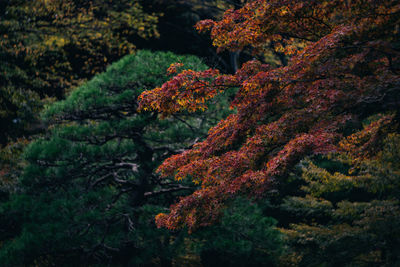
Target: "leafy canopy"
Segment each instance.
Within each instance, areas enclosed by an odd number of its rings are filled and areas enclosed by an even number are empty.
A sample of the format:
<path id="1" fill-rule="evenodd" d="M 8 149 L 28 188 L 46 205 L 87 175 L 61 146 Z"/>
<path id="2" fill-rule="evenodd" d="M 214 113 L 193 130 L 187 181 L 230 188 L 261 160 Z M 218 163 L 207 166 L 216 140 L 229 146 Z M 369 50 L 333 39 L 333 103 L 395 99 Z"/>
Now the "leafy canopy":
<path id="1" fill-rule="evenodd" d="M 239 9 L 226 11 L 221 21 L 204 20 L 198 23 L 197 28 L 201 31 L 210 30 L 214 45 L 221 49 L 236 50 L 251 47 L 255 53 L 264 52 L 272 41 L 278 45 L 274 48 L 292 56 L 287 66 L 273 68 L 256 60 L 248 61 L 233 75 L 225 75 L 216 70 L 182 72 L 160 87 L 143 93 L 140 97 L 140 110 L 153 109 L 167 115 L 187 110 L 192 111 L 205 109 L 204 103 L 219 93 L 233 87 L 240 87 L 230 105 L 238 111 L 229 116 L 209 131 L 207 139 L 198 143 L 191 149 L 168 158 L 158 169 L 163 177 L 174 177 L 179 180 L 188 177 L 201 184 L 201 188 L 172 206 L 169 214 L 159 214 L 156 219 L 158 225 L 173 229 L 188 226 L 190 230 L 210 224 L 219 218 L 226 201 L 242 193 L 252 196 L 265 196 L 272 192 L 288 175 L 296 164 L 307 155 L 331 152 L 352 147 L 360 157 L 373 153 L 385 133 L 395 130 L 400 115 L 397 110 L 399 93 L 399 53 L 400 41 L 399 28 L 400 18 L 399 14 L 400 4 L 395 0 L 371 1 L 312 1 L 252 0 Z M 386 114 L 358 136 L 352 136 L 346 144 L 338 145 L 339 140 L 366 117 L 380 111 Z"/>
<path id="2" fill-rule="evenodd" d="M 154 14 L 149 14 L 144 11 L 139 1 L 99 1 L 95 0 L 89 1 L 56 0 L 40 1 L 26 1 L 13 0 L 9 1 L 1 1 L 0 10 L 0 123 L 2 130 L 0 134 L 0 144 L 5 144 L 10 139 L 14 140 L 18 137 L 33 131 L 31 123 L 43 105 L 40 100 L 48 96 L 62 98 L 67 90 L 80 85 L 83 81 L 104 70 L 107 65 L 134 51 L 135 43 L 139 40 L 158 35 L 156 27 L 158 16 Z"/>
<path id="3" fill-rule="evenodd" d="M 284 186 L 293 189 L 282 193 L 269 208 L 279 220 L 281 225 L 281 230 L 286 236 L 289 249 L 281 262 L 285 266 L 395 266 L 399 264 L 400 238 L 399 224 L 400 220 L 400 156 L 399 152 L 400 138 L 399 133 L 390 133 L 383 139 L 382 146 L 378 147 L 376 155 L 360 158 L 348 151 L 321 156 L 317 156 L 302 162 L 302 170 L 298 176 L 286 182 Z M 364 129 L 370 126 L 372 122 L 368 122 Z M 361 135 L 362 131 L 355 134 Z M 370 118 L 374 121 L 378 118 Z"/>

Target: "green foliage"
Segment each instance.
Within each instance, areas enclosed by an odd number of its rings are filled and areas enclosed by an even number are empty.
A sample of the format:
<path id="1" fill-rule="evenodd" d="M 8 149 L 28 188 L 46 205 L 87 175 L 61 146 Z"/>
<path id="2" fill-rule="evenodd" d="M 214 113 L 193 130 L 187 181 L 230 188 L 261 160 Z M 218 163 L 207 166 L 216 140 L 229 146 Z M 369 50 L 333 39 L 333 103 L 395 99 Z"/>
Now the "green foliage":
<path id="1" fill-rule="evenodd" d="M 167 178 L 162 180 L 153 172 L 163 160 L 187 149 L 206 136 L 208 129 L 228 114 L 230 92 L 214 99 L 206 113 L 182 113 L 162 121 L 156 113 L 138 113 L 136 98 L 145 90 L 160 86 L 166 81 L 165 70 L 171 63 L 180 62 L 188 69 L 203 71 L 207 68 L 197 57 L 142 51 L 124 58 L 105 69 L 108 64 L 136 50 L 135 44 L 144 45 L 147 38 L 158 37 L 157 21 L 165 39 L 153 40 L 152 47 L 195 52 L 204 55 L 213 51 L 196 42 L 200 39 L 191 26 L 201 18 L 219 17 L 226 8 L 238 8 L 244 1 L 201 0 L 179 1 L 160 0 L 84 1 L 78 0 L 18 1 L 0 1 L 0 156 L 0 266 L 127 266 L 182 265 L 176 256 L 183 251 L 207 266 L 400 266 L 400 135 L 379 127 L 359 136 L 348 148 L 361 151 L 357 158 L 348 151 L 304 159 L 294 172 L 286 172 L 270 182 L 280 190 L 265 191 L 266 202 L 252 202 L 240 197 L 229 204 L 216 225 L 199 230 L 191 235 L 155 228 L 154 217 L 185 193 L 198 189 L 187 181 L 180 184 Z M 261 109 L 259 104 L 246 106 L 227 134 L 215 135 L 210 140 L 209 151 L 217 149 L 211 160 L 219 158 L 218 144 L 229 144 L 229 136 L 240 137 L 238 142 L 261 141 L 250 147 L 242 157 L 247 162 L 262 146 L 278 141 L 271 149 L 271 154 L 262 156 L 251 164 L 259 166 L 274 157 L 292 133 L 284 128 L 291 125 L 295 137 L 314 122 L 291 119 L 267 131 L 257 139 L 249 139 L 256 130 L 245 125 L 248 118 L 253 117 L 256 126 L 285 117 L 278 113 L 286 97 L 291 100 L 283 110 L 293 118 L 307 117 L 310 112 L 300 113 L 292 105 L 311 103 L 311 108 L 325 106 L 335 111 L 328 117 L 315 113 L 311 121 L 332 123 L 336 115 L 356 111 L 355 121 L 379 110 L 396 110 L 396 91 L 391 88 L 385 92 L 382 81 L 392 86 L 396 80 L 387 73 L 397 74 L 395 52 L 398 47 L 397 28 L 380 26 L 382 17 L 395 17 L 396 11 L 384 14 L 373 6 L 370 21 L 364 24 L 393 32 L 383 41 L 373 32 L 365 31 L 365 42 L 354 41 L 354 47 L 342 46 L 326 49 L 335 53 L 335 57 L 325 57 L 318 51 L 308 50 L 316 59 L 322 55 L 322 60 L 307 59 L 296 63 L 300 68 L 291 71 L 306 82 L 320 72 L 329 72 L 331 62 L 338 62 L 338 71 L 320 77 L 321 86 L 312 89 L 323 98 L 339 96 L 338 101 L 329 107 L 328 102 L 315 101 L 314 93 L 307 100 L 307 93 L 299 86 L 291 96 L 286 87 L 277 87 L 275 91 L 283 94 L 270 96 L 250 95 L 247 101 L 277 99 L 278 107 Z M 305 31 L 305 37 L 315 35 L 318 40 L 329 29 L 340 29 L 336 21 L 342 21 L 341 9 L 326 13 L 294 6 L 300 13 L 279 10 L 282 1 L 278 1 L 276 18 L 294 18 L 287 24 L 271 19 L 272 30 L 280 29 L 302 35 L 293 22 L 305 29 L 310 19 L 313 31 Z M 263 52 L 258 57 L 276 67 L 288 64 L 289 56 L 282 54 L 284 49 L 302 49 L 303 41 L 290 40 L 289 44 L 269 41 L 286 37 L 280 34 L 262 41 Z M 377 114 L 358 122 L 345 123 L 344 136 L 383 118 Z M 357 98 L 345 82 L 354 80 L 362 91 L 383 93 L 364 95 L 361 106 L 346 105 Z M 205 189 L 205 205 L 195 207 L 201 214 L 212 215 L 212 208 L 222 191 L 207 195 Z M 42 131 L 48 123 L 51 127 L 43 136 L 29 145 L 24 154 L 25 162 L 18 157 L 29 142 L 26 138 L 17 138 Z M 243 29 L 253 29 L 269 24 L 254 8 L 249 8 L 255 15 Z M 233 16 L 235 34 L 228 34 L 233 46 L 238 44 L 234 38 L 244 32 L 239 26 L 247 19 Z M 211 166 L 219 174 L 229 173 L 230 156 Z M 209 56 L 210 64 L 231 70 L 223 56 Z M 228 180 L 223 184 L 231 201 L 235 184 Z M 309 137 L 291 145 L 287 151 L 296 151 Z M 48 97 L 64 98 L 65 92 L 69 95 L 65 101 L 53 103 Z M 356 98 L 340 98 L 337 88 Z M 331 34 L 323 39 L 331 46 L 336 42 Z M 242 166 L 233 160 L 232 168 L 248 169 L 248 163 Z M 319 15 L 321 20 L 302 15 L 303 11 Z M 219 27 L 217 38 L 232 27 Z M 247 73 L 258 73 L 256 67 L 248 65 Z M 257 86 L 263 90 L 268 88 L 262 78 Z M 36 116 L 45 106 L 41 124 Z M 275 165 L 277 173 L 285 170 L 285 165 Z M 371 5 L 361 2 L 352 3 L 368 9 Z M 230 54 L 235 65 L 239 51 Z M 251 186 L 258 178 L 248 180 L 246 186 Z M 231 155 L 241 150 L 234 144 Z M 248 46 L 240 53 L 247 58 Z M 376 76 L 369 76 L 379 64 Z M 359 78 L 373 83 L 357 83 Z M 177 43 L 181 36 L 192 36 Z M 348 65 L 349 72 L 339 69 Z M 238 178 L 238 173 L 232 173 L 232 178 Z M 286 75 L 285 82 L 294 78 Z M 288 68 L 281 72 L 291 74 Z M 322 5 L 333 4 L 326 0 Z M 388 66 L 389 72 L 381 71 Z M 242 99 L 235 104 L 241 106 Z"/>
<path id="2" fill-rule="evenodd" d="M 304 169 L 302 177 L 305 184 L 301 189 L 307 196 L 287 196 L 279 207 L 280 211 L 290 218 L 291 224 L 289 228 L 283 230 L 287 235 L 288 245 L 291 251 L 286 257 L 292 260 L 283 264 L 301 266 L 397 266 L 400 262 L 399 254 L 400 250 L 400 193 L 400 180 L 399 155 L 400 135 L 393 133 L 387 135 L 381 148 L 374 158 L 354 159 L 349 155 L 342 153 L 329 156 L 325 158 L 318 158 L 314 163 L 310 161 L 304 163 Z M 327 168 L 317 167 L 322 165 Z"/>
<path id="3" fill-rule="evenodd" d="M 325 225 L 317 224 L 298 224 L 292 225 L 291 229 L 286 232 L 289 237 L 289 243 L 292 249 L 301 255 L 301 260 L 299 266 L 390 266 L 396 266 L 399 262 L 398 254 L 400 247 L 399 238 L 400 234 L 399 201 L 374 201 L 366 203 L 362 203 L 340 202 L 337 209 L 333 210 L 333 219 L 330 223 Z"/>
<path id="4" fill-rule="evenodd" d="M 283 243 L 282 234 L 275 228 L 276 220 L 263 214 L 261 206 L 244 198 L 238 198 L 226 209 L 220 223 L 216 225 L 200 230 L 194 234 L 192 238 L 195 251 L 200 254 L 202 264 L 205 266 L 273 266 L 277 264 L 276 260 L 282 252 L 283 248 Z"/>
<path id="5" fill-rule="evenodd" d="M 200 70 L 207 68 L 198 58 L 191 56 L 179 56 L 169 53 L 140 51 L 133 55 L 127 56 L 109 67 L 106 72 L 98 75 L 72 92 L 66 100 L 49 105 L 43 113 L 43 118 L 52 126 L 47 134 L 30 144 L 23 155 L 28 163 L 18 184 L 20 191 L 10 196 L 10 201 L 1 206 L 0 213 L 7 225 L 17 224 L 12 234 L 4 232 L 0 238 L 3 242 L 0 248 L 0 261 L 6 266 L 25 265 L 43 261 L 58 265 L 88 265 L 92 264 L 139 265 L 155 261 L 170 261 L 174 255 L 172 233 L 155 227 L 154 216 L 169 205 L 182 190 L 191 190 L 190 186 L 180 185 L 168 180 L 161 180 L 152 172 L 165 157 L 193 144 L 194 140 L 205 135 L 209 127 L 229 111 L 220 105 L 212 106 L 208 114 L 181 115 L 167 121 L 160 121 L 155 113 L 138 113 L 136 99 L 142 91 L 161 85 L 167 78 L 165 72 L 171 63 L 179 61 L 189 68 Z"/>

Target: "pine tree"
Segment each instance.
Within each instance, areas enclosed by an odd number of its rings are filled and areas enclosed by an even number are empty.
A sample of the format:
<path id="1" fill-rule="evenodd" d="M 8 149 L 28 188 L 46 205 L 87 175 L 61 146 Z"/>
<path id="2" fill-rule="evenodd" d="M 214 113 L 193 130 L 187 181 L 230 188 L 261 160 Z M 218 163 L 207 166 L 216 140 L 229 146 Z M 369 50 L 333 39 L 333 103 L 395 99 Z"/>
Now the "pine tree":
<path id="1" fill-rule="evenodd" d="M 12 195 L 9 201 L 1 206 L 2 224 L 8 226 L 8 230 L 1 233 L 0 261 L 7 266 L 50 262 L 59 266 L 75 264 L 82 265 L 101 262 L 105 264 L 140 264 L 156 260 L 167 266 L 172 256 L 173 240 L 171 234 L 163 230 L 157 230 L 154 221 L 155 214 L 163 210 L 183 191 L 190 192 L 193 187 L 189 184 L 183 185 L 167 179 L 162 180 L 152 172 L 163 159 L 192 145 L 199 138 L 203 138 L 211 125 L 223 117 L 228 111 L 224 106 L 224 97 L 206 114 L 181 115 L 169 120 L 159 120 L 157 113 L 149 112 L 137 113 L 137 97 L 145 90 L 162 84 L 167 78 L 165 71 L 171 63 L 179 61 L 190 69 L 203 70 L 207 67 L 197 58 L 192 56 L 177 56 L 171 53 L 141 51 L 136 54 L 127 56 L 109 67 L 106 72 L 98 75 L 72 92 L 66 100 L 55 103 L 44 110 L 43 117 L 50 126 L 49 133 L 30 144 L 24 154 L 27 164 L 18 185 L 19 191 Z"/>

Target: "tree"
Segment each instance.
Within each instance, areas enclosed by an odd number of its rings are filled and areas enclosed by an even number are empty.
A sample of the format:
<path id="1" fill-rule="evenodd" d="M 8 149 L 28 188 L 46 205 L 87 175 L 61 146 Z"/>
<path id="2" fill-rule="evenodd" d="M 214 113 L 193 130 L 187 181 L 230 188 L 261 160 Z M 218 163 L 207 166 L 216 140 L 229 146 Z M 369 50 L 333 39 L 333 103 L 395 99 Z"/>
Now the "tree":
<path id="1" fill-rule="evenodd" d="M 192 145 L 196 139 L 204 137 L 208 128 L 228 112 L 221 101 L 212 107 L 208 114 L 179 115 L 172 119 L 160 121 L 157 113 L 138 113 L 136 100 L 142 91 L 162 84 L 167 78 L 165 71 L 172 62 L 179 61 L 190 69 L 203 70 L 207 67 L 195 56 L 179 56 L 169 53 L 140 51 L 133 55 L 127 56 L 109 67 L 106 72 L 98 75 L 72 92 L 66 100 L 52 104 L 43 112 L 43 117 L 51 126 L 47 134 L 30 144 L 24 153 L 27 163 L 18 185 L 19 190 L 0 208 L 2 231 L 1 230 L 0 260 L 4 266 L 26 265 L 30 264 L 83 265 L 99 263 L 118 265 L 141 265 L 155 261 L 164 266 L 170 265 L 175 243 L 171 234 L 154 226 L 154 215 L 165 208 L 180 192 L 193 190 L 190 184 L 183 185 L 167 180 L 161 180 L 152 172 L 166 156 Z"/>
<path id="2" fill-rule="evenodd" d="M 316 157 L 303 161 L 301 176 L 296 179 L 301 181 L 293 192 L 283 194 L 270 206 L 269 210 L 274 213 L 277 218 L 281 218 L 281 229 L 286 235 L 289 249 L 283 260 L 284 266 L 395 266 L 399 264 L 400 238 L 399 224 L 400 220 L 400 173 L 399 156 L 400 134 L 392 133 L 385 138 L 382 145 L 375 156 L 362 159 L 356 158 L 350 153 L 339 153 L 331 154 L 325 157 Z M 353 137 L 361 133 L 357 132 Z"/>
<path id="3" fill-rule="evenodd" d="M 135 49 L 135 41 L 158 35 L 156 28 L 157 20 L 157 14 L 148 14 L 143 11 L 140 1 L 80 1 L 64 0 L 36 1 L 2 0 L 0 4 L 0 74 L 0 123 L 2 130 L 0 134 L 0 144 L 5 145 L 9 139 L 13 140 L 27 133 L 38 131 L 32 122 L 43 104 L 39 101 L 47 96 L 63 98 L 66 90 L 75 87 L 95 74 L 104 71 L 109 62 L 113 62 Z"/>
<path id="4" fill-rule="evenodd" d="M 39 114 L 43 106 L 56 99 L 63 99 L 68 92 L 96 74 L 103 71 L 108 64 L 135 50 L 135 43 L 153 36 L 159 36 L 156 27 L 158 14 L 144 12 L 140 1 L 81 1 L 63 0 L 37 1 L 1 0 L 0 5 L 0 157 L 0 191 L 6 193 L 14 188 L 10 185 L 15 184 L 21 169 L 20 153 L 34 136 L 41 133 L 45 130 L 45 125 L 39 121 Z"/>
<path id="5" fill-rule="evenodd" d="M 202 187 L 170 207 L 170 213 L 156 215 L 157 224 L 175 230 L 186 225 L 191 230 L 213 223 L 219 219 L 226 201 L 242 193 L 252 196 L 265 197 L 277 190 L 296 164 L 307 155 L 322 154 L 339 150 L 338 141 L 360 125 L 362 120 L 375 113 L 381 112 L 386 114 L 365 131 L 351 147 L 359 156 L 373 154 L 387 133 L 397 131 L 399 98 L 399 37 L 398 30 L 400 21 L 398 1 L 389 0 L 379 1 L 310 1 L 252 0 L 238 10 L 228 10 L 220 21 L 205 20 L 196 25 L 200 31 L 210 30 L 214 45 L 221 50 L 227 49 L 235 51 L 251 46 L 255 54 L 270 48 L 270 42 L 274 41 L 276 49 L 292 56 L 287 66 L 275 68 L 255 60 L 247 62 L 233 75 L 223 75 L 218 70 L 194 71 L 183 71 L 159 88 L 141 93 L 140 110 L 154 109 L 167 116 L 184 110 L 195 111 L 207 108 L 204 103 L 220 93 L 234 87 L 240 87 L 231 104 L 237 111 L 210 130 L 206 140 L 198 143 L 192 148 L 169 158 L 158 169 L 163 177 L 175 177 L 178 181 L 188 177 Z"/>

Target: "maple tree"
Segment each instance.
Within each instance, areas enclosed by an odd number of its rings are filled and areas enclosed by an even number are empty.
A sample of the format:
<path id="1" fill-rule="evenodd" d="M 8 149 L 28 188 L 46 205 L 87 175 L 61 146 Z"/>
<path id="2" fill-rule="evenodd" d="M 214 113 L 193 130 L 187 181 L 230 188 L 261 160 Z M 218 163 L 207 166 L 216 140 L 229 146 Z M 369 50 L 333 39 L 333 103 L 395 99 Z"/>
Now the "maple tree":
<path id="1" fill-rule="evenodd" d="M 171 206 L 170 214 L 160 214 L 155 218 L 158 225 L 173 229 L 187 226 L 190 232 L 198 227 L 208 225 L 218 220 L 226 201 L 240 194 L 262 197 L 272 193 L 288 175 L 296 164 L 305 156 L 349 149 L 360 157 L 374 153 L 374 148 L 387 133 L 397 131 L 399 98 L 400 24 L 400 4 L 395 0 L 315 1 L 252 0 L 238 10 L 227 10 L 220 21 L 207 20 L 199 22 L 196 26 L 200 31 L 210 31 L 213 43 L 220 51 L 227 50 L 234 51 L 250 47 L 257 54 L 271 48 L 291 56 L 287 66 L 273 68 L 256 60 L 248 61 L 233 75 L 222 74 L 217 70 L 194 71 L 190 70 L 182 71 L 159 88 L 141 93 L 139 109 L 144 110 L 156 110 L 166 116 L 186 110 L 194 111 L 207 109 L 207 101 L 224 91 L 234 88 L 239 88 L 230 106 L 237 111 L 209 131 L 207 139 L 198 143 L 193 148 L 166 159 L 158 169 L 163 177 L 174 176 L 178 181 L 188 177 L 201 186 L 198 190 Z M 339 140 L 348 135 L 364 118 L 379 112 L 387 114 L 359 135 L 350 137 L 338 145 Z M 180 65 L 172 65 L 169 71 L 174 72 Z"/>

